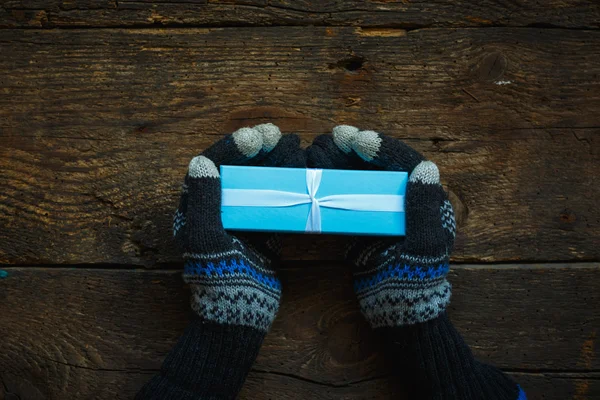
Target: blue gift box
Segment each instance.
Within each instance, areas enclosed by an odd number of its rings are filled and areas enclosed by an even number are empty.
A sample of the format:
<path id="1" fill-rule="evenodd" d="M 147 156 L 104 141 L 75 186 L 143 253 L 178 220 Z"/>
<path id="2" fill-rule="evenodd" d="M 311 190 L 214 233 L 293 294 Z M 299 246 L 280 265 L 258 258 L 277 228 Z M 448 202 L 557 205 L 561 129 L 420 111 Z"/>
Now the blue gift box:
<path id="1" fill-rule="evenodd" d="M 220 210 L 224 229 L 249 231 L 300 232 L 318 232 L 322 233 L 401 236 L 405 234 L 404 198 L 408 176 L 406 172 L 381 171 L 333 170 L 234 166 L 224 165 L 220 167 L 223 205 Z"/>

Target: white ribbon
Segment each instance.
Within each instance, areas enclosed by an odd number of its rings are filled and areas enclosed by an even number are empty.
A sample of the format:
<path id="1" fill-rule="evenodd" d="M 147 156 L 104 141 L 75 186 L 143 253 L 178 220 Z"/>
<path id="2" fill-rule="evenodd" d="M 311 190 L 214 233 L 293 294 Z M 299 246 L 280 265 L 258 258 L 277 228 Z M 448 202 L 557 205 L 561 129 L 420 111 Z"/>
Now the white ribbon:
<path id="1" fill-rule="evenodd" d="M 404 195 L 363 194 L 348 194 L 332 195 L 319 198 L 316 197 L 321 181 L 323 169 L 306 169 L 306 179 L 308 194 L 274 190 L 244 189 L 222 189 L 222 206 L 261 207 L 287 207 L 305 204 L 312 204 L 305 228 L 306 232 L 321 232 L 321 207 L 358 211 L 395 212 L 404 212 Z"/>

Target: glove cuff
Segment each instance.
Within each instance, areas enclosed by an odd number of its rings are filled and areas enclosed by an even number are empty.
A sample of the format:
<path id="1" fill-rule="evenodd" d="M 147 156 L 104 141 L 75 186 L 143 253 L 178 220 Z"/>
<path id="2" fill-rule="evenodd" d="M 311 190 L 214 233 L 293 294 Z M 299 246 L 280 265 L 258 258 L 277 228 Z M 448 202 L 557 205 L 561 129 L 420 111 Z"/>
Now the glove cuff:
<path id="1" fill-rule="evenodd" d="M 445 310 L 450 301 L 451 293 L 451 284 L 445 279 L 449 270 L 448 259 L 444 257 L 436 260 L 422 258 L 413 263 L 406 260 L 399 262 L 395 260 L 385 264 L 374 270 L 354 274 L 354 288 L 358 298 L 361 310 L 373 328 L 411 325 L 428 321 L 437 317 Z M 430 261 L 429 263 L 418 261 Z M 415 257 L 410 260 L 415 261 Z"/>
<path id="2" fill-rule="evenodd" d="M 260 347 L 266 333 L 249 327 L 216 324 L 194 317 L 183 335 L 164 361 L 160 373 L 156 374 L 140 391 L 134 399 L 139 400 L 184 400 L 207 399 L 234 399 L 241 388 L 258 354 Z"/>
<path id="3" fill-rule="evenodd" d="M 199 258 L 186 260 L 184 272 L 184 282 L 191 284 L 192 296 L 191 302 L 192 308 L 201 320 L 229 325 L 238 325 L 251 327 L 264 332 L 268 331 L 276 315 L 279 306 L 281 294 L 281 284 L 273 271 L 265 269 L 242 254 L 237 254 L 237 257 L 220 259 L 213 261 Z"/>
<path id="4" fill-rule="evenodd" d="M 477 362 L 468 346 L 451 323 L 445 312 L 436 318 L 425 323 L 402 327 L 390 327 L 378 329 L 390 361 L 389 370 L 395 376 L 402 376 L 408 398 L 455 400 L 526 400 L 525 394 L 515 382 L 496 368 Z"/>

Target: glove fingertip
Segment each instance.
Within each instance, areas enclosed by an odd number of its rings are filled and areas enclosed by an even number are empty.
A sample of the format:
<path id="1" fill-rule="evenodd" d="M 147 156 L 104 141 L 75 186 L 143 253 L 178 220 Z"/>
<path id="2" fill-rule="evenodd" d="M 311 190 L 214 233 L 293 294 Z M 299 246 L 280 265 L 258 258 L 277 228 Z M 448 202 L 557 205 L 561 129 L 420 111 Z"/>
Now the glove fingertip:
<path id="1" fill-rule="evenodd" d="M 409 180 L 411 182 L 416 183 L 418 182 L 424 184 L 440 184 L 440 175 L 439 170 L 436 164 L 430 161 L 422 161 L 416 166 L 410 175 Z"/>
<path id="2" fill-rule="evenodd" d="M 266 123 L 255 126 L 254 129 L 260 133 L 262 137 L 262 150 L 268 152 L 274 149 L 281 138 L 282 134 L 279 128 L 275 125 L 271 123 Z"/>
<path id="3" fill-rule="evenodd" d="M 214 163 L 208 158 L 201 155 L 193 158 L 190 162 L 188 169 L 188 175 L 192 178 L 220 178 L 219 172 Z"/>
<path id="4" fill-rule="evenodd" d="M 383 140 L 379 133 L 372 131 L 362 131 L 355 136 L 352 145 L 352 147 L 359 156 L 364 160 L 369 162 L 375 159 L 379 152 L 382 145 Z"/>
<path id="5" fill-rule="evenodd" d="M 252 128 L 246 128 L 242 128 L 233 133 L 232 136 L 236 146 L 240 153 L 249 158 L 256 156 L 263 147 L 263 135 L 258 131 Z"/>
<path id="6" fill-rule="evenodd" d="M 359 129 L 353 126 L 345 125 L 340 125 L 333 128 L 332 132 L 334 144 L 343 152 L 347 154 L 351 152 L 353 143 L 355 139 L 359 132 Z"/>

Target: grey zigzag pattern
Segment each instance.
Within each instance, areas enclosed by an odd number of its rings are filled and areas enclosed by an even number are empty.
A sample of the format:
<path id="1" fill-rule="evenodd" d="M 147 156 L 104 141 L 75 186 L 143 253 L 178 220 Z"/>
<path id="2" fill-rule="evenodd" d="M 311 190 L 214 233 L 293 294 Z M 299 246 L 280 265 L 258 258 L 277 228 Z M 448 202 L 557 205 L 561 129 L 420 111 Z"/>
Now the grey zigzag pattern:
<path id="1" fill-rule="evenodd" d="M 443 228 L 447 230 L 454 236 L 456 235 L 456 226 L 453 209 L 451 204 L 449 200 L 445 200 L 443 205 L 440 208 L 442 223 Z"/>
<path id="2" fill-rule="evenodd" d="M 186 223 L 186 219 L 185 215 L 178 210 L 174 213 L 173 220 L 173 236 L 176 236 L 178 232 Z"/>

